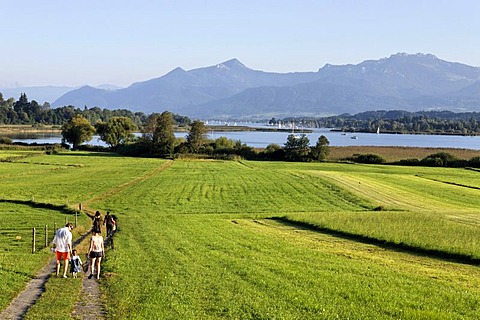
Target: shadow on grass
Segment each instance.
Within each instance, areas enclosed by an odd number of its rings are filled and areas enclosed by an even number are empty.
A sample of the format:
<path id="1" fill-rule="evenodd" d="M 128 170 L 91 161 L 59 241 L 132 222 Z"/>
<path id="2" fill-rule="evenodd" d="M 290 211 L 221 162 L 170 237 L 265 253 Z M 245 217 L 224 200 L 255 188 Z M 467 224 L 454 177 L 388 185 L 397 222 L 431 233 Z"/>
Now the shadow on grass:
<path id="1" fill-rule="evenodd" d="M 85 151 L 79 150 L 79 152 L 73 151 L 73 153 L 62 152 L 58 154 L 62 156 L 88 157 L 121 157 L 121 155 L 117 153 L 109 151 Z"/>
<path id="2" fill-rule="evenodd" d="M 316 226 L 308 223 L 289 220 L 285 217 L 275 217 L 266 219 L 273 220 L 287 226 L 292 226 L 318 232 L 332 236 L 357 242 L 374 245 L 385 249 L 408 253 L 420 256 L 438 259 L 465 264 L 477 266 L 480 264 L 480 258 L 475 258 L 469 255 L 457 253 L 452 253 L 440 250 L 423 248 L 403 243 L 396 243 L 367 236 L 349 233 L 347 232 Z"/>
<path id="3" fill-rule="evenodd" d="M 65 205 L 57 205 L 46 203 L 42 203 L 29 200 L 18 200 L 0 199 L 0 204 L 1 202 L 10 203 L 24 205 L 26 205 L 35 208 L 49 209 L 59 211 L 66 214 L 72 214 L 74 215 L 77 211 Z"/>

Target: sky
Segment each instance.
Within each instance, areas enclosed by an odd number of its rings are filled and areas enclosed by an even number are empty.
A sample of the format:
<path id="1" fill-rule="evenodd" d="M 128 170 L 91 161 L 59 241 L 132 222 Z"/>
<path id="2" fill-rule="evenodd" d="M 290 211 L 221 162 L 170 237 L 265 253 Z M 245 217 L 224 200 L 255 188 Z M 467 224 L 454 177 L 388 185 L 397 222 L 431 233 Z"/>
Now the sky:
<path id="1" fill-rule="evenodd" d="M 159 77 L 178 67 L 188 70 L 214 65 L 235 58 L 251 69 L 274 72 L 316 71 L 327 63 L 336 65 L 357 64 L 365 60 L 377 60 L 399 52 L 433 54 L 441 59 L 480 67 L 480 1 L 476 0 L 290 0 L 148 0 L 0 0 L 0 87 L 17 83 L 23 86 L 71 86 L 111 84 L 126 87 L 133 83 Z"/>

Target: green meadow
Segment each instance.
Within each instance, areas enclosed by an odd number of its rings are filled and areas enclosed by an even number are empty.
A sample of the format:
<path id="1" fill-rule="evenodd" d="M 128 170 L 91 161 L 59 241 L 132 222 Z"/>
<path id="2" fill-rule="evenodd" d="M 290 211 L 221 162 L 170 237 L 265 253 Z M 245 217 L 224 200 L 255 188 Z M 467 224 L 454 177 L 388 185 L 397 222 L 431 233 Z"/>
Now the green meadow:
<path id="1" fill-rule="evenodd" d="M 77 208 L 80 202 L 86 210 L 111 211 L 118 216 L 119 229 L 115 237 L 115 250 L 109 250 L 102 265 L 104 273 L 100 283 L 108 319 L 460 319 L 476 319 L 480 313 L 480 213 L 480 187 L 479 172 L 466 169 L 411 167 L 333 163 L 305 163 L 193 160 L 164 160 L 121 157 L 113 154 L 66 152 L 58 155 L 36 155 L 0 163 L 1 190 L 0 215 L 1 229 L 47 224 L 54 219 L 65 221 L 65 213 L 14 202 L 61 205 Z M 47 249 L 31 255 L 28 245 L 21 248 L 1 238 L 0 271 L 7 284 L 0 287 L 7 295 L 0 300 L 2 308 L 52 256 Z M 64 319 L 80 297 L 80 281 L 51 278 L 42 297 L 27 313 L 26 319 Z M 82 213 L 81 226 L 74 230 L 74 238 L 89 227 L 89 219 Z M 1 157 L 8 157 L 8 151 L 2 151 Z"/>

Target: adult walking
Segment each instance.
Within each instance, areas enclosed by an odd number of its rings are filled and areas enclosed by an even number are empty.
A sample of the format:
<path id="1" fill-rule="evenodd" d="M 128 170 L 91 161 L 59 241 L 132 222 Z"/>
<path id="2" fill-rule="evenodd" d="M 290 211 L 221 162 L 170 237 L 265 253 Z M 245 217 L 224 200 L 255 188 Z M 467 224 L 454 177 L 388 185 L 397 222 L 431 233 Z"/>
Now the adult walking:
<path id="1" fill-rule="evenodd" d="M 100 265 L 101 261 L 104 256 L 104 240 L 100 233 L 92 231 L 92 236 L 89 249 L 88 254 L 91 260 L 90 269 L 90 274 L 88 278 L 91 279 L 94 275 L 94 270 L 96 274 L 96 279 L 99 279 L 100 275 Z"/>
<path id="2" fill-rule="evenodd" d="M 92 232 L 97 232 L 95 233 L 101 234 L 101 226 L 102 224 L 101 215 L 99 211 L 96 211 L 95 215 L 93 219 Z"/>
<path id="3" fill-rule="evenodd" d="M 107 237 L 111 237 L 113 234 L 115 223 L 114 217 L 109 213 L 111 212 L 107 212 L 104 219 L 104 224 L 106 227 L 106 235 Z"/>
<path id="4" fill-rule="evenodd" d="M 64 267 L 63 278 L 67 278 L 67 273 L 70 256 L 70 254 L 72 251 L 72 235 L 71 230 L 73 230 L 73 223 L 67 223 L 64 228 L 59 228 L 55 233 L 54 238 L 52 242 L 55 246 L 56 262 L 56 276 L 58 277 L 60 272 L 61 260 L 65 261 L 64 262 Z"/>

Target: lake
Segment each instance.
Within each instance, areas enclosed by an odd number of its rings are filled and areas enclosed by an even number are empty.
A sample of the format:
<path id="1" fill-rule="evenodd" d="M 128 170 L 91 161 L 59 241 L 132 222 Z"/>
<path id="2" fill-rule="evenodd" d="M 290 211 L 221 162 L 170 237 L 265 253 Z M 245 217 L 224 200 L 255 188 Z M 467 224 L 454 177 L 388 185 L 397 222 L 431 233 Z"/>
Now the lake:
<path id="1" fill-rule="evenodd" d="M 315 145 L 319 136 L 324 135 L 328 138 L 331 146 L 396 146 L 419 147 L 448 148 L 455 148 L 480 150 L 480 136 L 465 136 L 431 135 L 396 134 L 356 133 L 344 133 L 333 131 L 326 129 L 313 129 L 313 132 L 307 134 L 311 145 Z M 242 132 L 210 132 L 207 136 L 211 139 L 216 139 L 223 136 L 233 140 L 240 140 L 241 142 L 253 147 L 263 148 L 272 143 L 283 146 L 288 138 L 289 132 L 271 132 L 246 131 Z M 26 135 L 21 135 L 9 136 L 14 142 L 37 143 L 60 143 L 62 138 L 60 134 L 41 134 L 33 135 L 30 134 Z M 94 136 L 88 144 L 105 146 L 104 142 L 100 140 L 98 136 Z M 188 134 L 184 132 L 178 132 L 174 134 L 178 137 L 184 137 Z M 357 139 L 351 139 L 354 135 Z"/>

